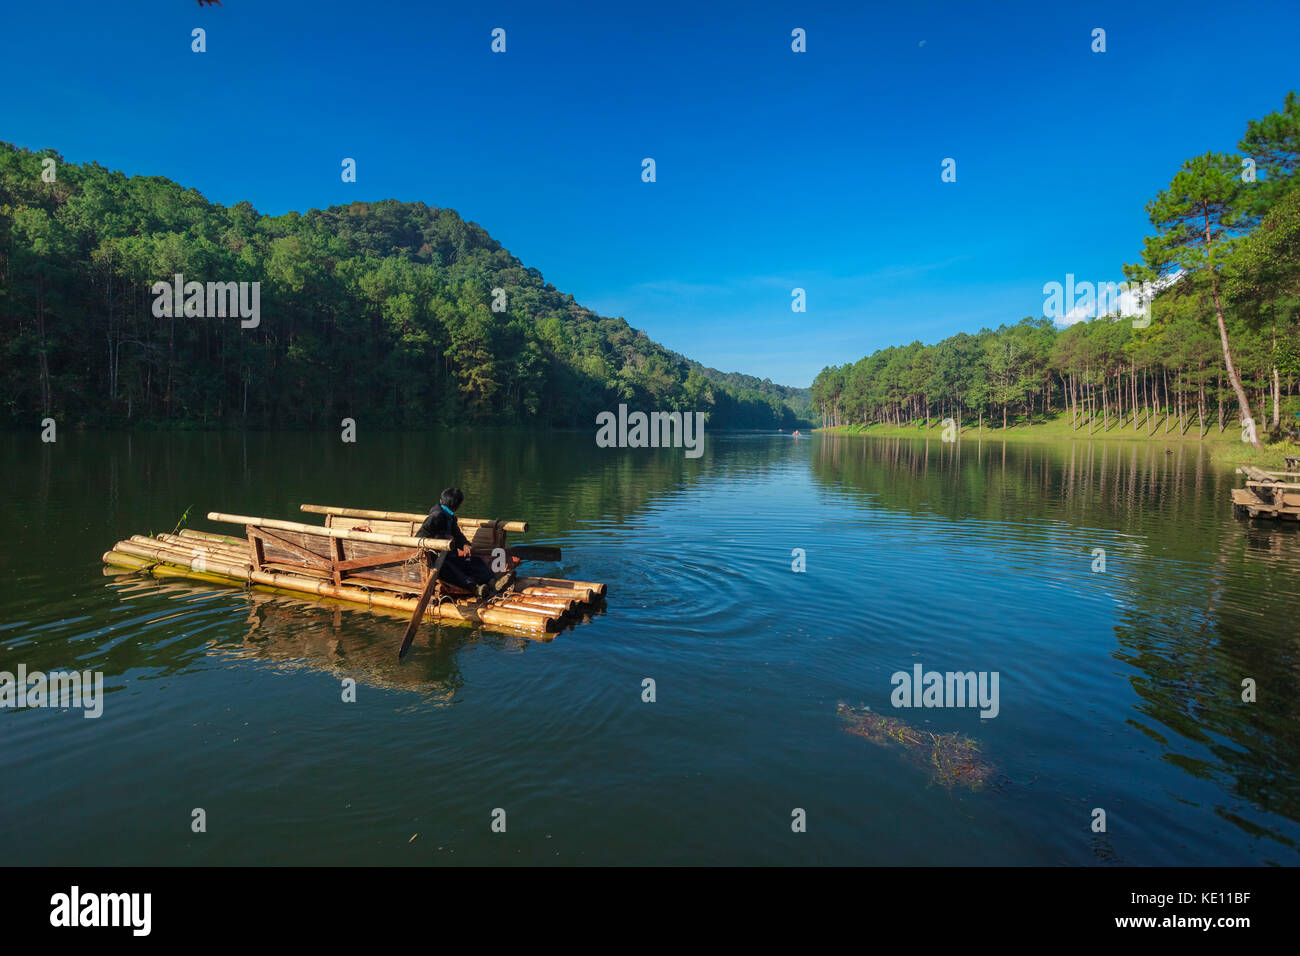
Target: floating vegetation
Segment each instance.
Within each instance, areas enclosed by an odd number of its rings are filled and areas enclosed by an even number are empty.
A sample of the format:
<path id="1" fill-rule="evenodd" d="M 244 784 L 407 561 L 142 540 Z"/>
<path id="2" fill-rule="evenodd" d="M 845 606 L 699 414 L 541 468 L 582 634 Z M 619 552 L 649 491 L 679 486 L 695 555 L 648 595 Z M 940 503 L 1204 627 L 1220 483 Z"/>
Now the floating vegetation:
<path id="1" fill-rule="evenodd" d="M 976 740 L 956 732 L 938 734 L 915 728 L 901 720 L 877 713 L 865 707 L 853 708 L 842 702 L 836 708 L 846 722 L 845 731 L 864 738 L 878 745 L 899 748 L 912 762 L 928 767 L 934 781 L 949 790 L 960 785 L 975 790 L 984 788 L 994 778 L 994 767 L 982 757 Z"/>

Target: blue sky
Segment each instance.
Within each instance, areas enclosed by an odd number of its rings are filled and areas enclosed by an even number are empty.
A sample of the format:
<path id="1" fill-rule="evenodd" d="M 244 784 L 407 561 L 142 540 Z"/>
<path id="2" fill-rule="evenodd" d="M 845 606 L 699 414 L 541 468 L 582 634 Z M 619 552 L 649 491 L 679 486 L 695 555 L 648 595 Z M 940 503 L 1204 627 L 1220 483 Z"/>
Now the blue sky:
<path id="1" fill-rule="evenodd" d="M 1191 154 L 1235 148 L 1248 120 L 1280 108 L 1287 89 L 1300 88 L 1300 6 L 1291 0 L 1232 6 L 1221 3 L 768 3 L 466 4 L 231 1 L 200 9 L 193 0 L 50 2 L 6 8 L 0 29 L 1 139 L 138 174 L 164 175 L 227 205 L 245 198 L 267 213 L 390 197 L 454 208 L 590 309 L 623 317 L 659 342 L 709 365 L 805 386 L 824 365 L 852 361 L 877 348 L 1013 322 L 1042 310 L 1045 281 L 1118 280 L 1149 229 L 1142 207 Z M 190 29 L 206 28 L 208 52 L 190 52 Z M 358 182 L 340 181 L 341 158 L 357 158 Z M 792 288 L 807 290 L 807 313 L 790 312 Z M 489 51 L 494 27 L 506 29 L 507 53 Z M 656 159 L 657 183 L 641 182 L 642 158 Z M 807 30 L 807 53 L 789 49 L 795 26 Z M 941 183 L 941 161 L 957 160 L 957 182 Z M 1106 29 L 1106 53 L 1089 50 L 1095 27 Z"/>

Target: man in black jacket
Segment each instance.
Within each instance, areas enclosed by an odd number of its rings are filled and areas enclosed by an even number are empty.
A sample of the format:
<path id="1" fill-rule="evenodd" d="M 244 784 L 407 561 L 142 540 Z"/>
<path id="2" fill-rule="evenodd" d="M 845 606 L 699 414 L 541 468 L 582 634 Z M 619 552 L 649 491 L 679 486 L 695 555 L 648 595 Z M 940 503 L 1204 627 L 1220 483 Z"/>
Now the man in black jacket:
<path id="1" fill-rule="evenodd" d="M 443 490 L 438 504 L 430 513 L 416 533 L 417 537 L 445 538 L 451 541 L 453 552 L 448 555 L 444 563 L 441 576 L 443 580 L 455 586 L 473 591 L 481 599 L 488 597 L 491 592 L 492 573 L 482 560 L 473 557 L 470 543 L 459 528 L 455 513 L 463 501 L 465 494 L 458 488 L 453 487 Z"/>

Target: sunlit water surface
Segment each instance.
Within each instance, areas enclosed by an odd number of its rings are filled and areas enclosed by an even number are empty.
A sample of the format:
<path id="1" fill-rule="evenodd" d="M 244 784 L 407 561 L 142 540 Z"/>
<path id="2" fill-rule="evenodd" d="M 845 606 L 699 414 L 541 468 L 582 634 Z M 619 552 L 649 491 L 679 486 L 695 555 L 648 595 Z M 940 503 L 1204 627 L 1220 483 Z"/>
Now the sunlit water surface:
<path id="1" fill-rule="evenodd" d="M 887 441 L 849 436 L 709 435 L 703 458 L 687 460 L 680 450 L 597 449 L 590 434 L 365 435 L 356 445 L 304 434 L 60 434 L 53 446 L 28 435 L 2 435 L 5 540 L 0 549 L 0 669 L 91 669 L 106 675 L 103 717 L 56 709 L 0 710 L 0 833 L 9 863 L 37 864 L 463 863 L 1296 864 L 1300 837 L 1300 547 L 1295 531 L 1235 520 L 1227 503 L 1235 477 L 1189 445 L 1083 442 L 1071 446 Z M 452 482 L 467 490 L 463 514 L 527 519 L 534 530 L 521 541 L 562 545 L 565 560 L 537 572 L 609 584 L 606 612 L 546 642 L 427 624 L 408 659 L 395 659 L 403 622 L 359 611 L 220 587 L 104 572 L 100 554 L 128 535 L 170 530 L 191 504 L 193 528 L 231 531 L 201 517 L 211 510 L 306 520 L 300 502 L 423 511 Z M 998 672 L 1000 713 L 983 721 L 975 708 L 894 709 L 890 675 L 919 663 L 927 670 Z M 988 773 L 976 787 L 937 776 L 927 749 L 884 744 L 848 732 L 839 703 L 885 715 L 915 739 L 955 733 L 972 740 Z M 1258 701 L 1242 702 L 1244 679 L 1256 681 Z M 206 833 L 192 832 L 194 809 L 206 811 Z M 495 809 L 505 810 L 506 833 L 492 832 Z M 1093 832 L 1094 809 L 1106 811 L 1106 832 Z M 358 683 L 354 704 L 340 690 L 349 676 Z M 806 833 L 791 829 L 796 808 L 806 814 Z"/>

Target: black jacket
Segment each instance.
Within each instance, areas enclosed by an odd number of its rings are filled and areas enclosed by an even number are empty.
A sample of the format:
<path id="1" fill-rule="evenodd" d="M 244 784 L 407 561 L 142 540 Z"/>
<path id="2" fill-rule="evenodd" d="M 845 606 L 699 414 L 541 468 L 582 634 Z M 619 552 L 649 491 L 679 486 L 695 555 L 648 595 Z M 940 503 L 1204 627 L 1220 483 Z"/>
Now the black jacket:
<path id="1" fill-rule="evenodd" d="M 454 515 L 450 515 L 439 505 L 435 505 L 417 532 L 415 536 L 448 539 L 452 542 L 452 550 L 459 550 L 469 543 L 465 536 L 459 528 L 457 520 Z"/>

